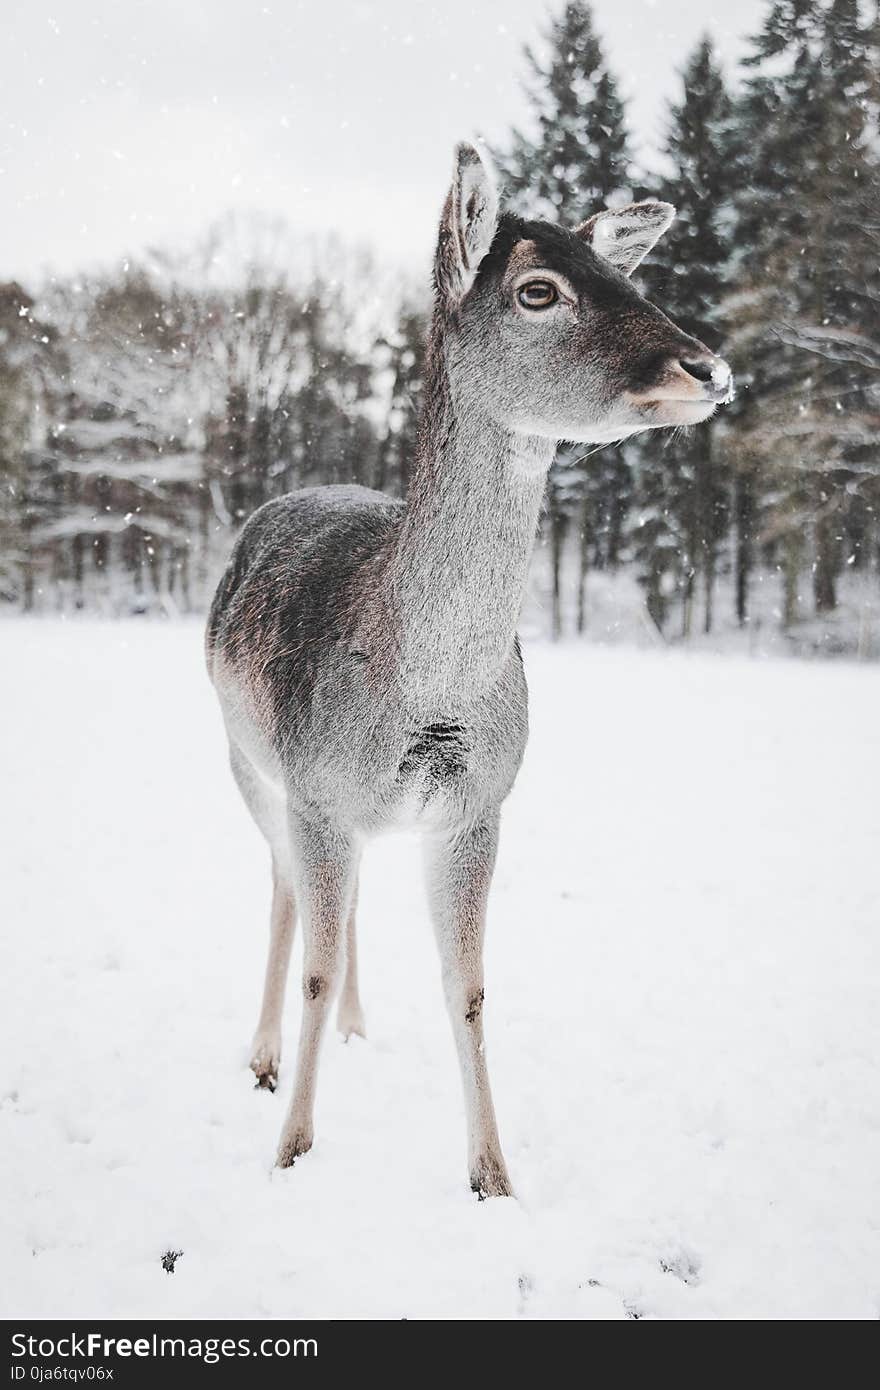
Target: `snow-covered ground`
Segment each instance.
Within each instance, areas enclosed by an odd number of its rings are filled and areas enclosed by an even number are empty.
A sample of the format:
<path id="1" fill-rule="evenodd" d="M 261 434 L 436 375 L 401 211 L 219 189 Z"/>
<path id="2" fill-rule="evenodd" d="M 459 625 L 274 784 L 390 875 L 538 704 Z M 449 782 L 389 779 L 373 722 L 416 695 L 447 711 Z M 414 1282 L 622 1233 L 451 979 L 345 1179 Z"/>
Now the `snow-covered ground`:
<path id="1" fill-rule="evenodd" d="M 564 646 L 528 648 L 534 732 L 521 778 L 507 808 L 489 927 L 486 1022 L 499 1122 L 519 1201 L 477 1203 L 467 1188 L 459 1083 L 412 840 L 386 839 L 366 855 L 361 897 L 362 972 L 370 1041 L 328 1039 L 320 1081 L 316 1147 L 290 1172 L 271 1168 L 288 1087 L 299 990 L 290 990 L 282 1084 L 276 1096 L 253 1090 L 247 1060 L 267 942 L 268 856 L 233 788 L 195 624 L 29 622 L 2 626 L 1 804 L 3 976 L 0 1170 L 2 1309 L 4 1316 L 320 1316 L 374 1318 L 871 1318 L 880 1316 L 880 854 L 880 673 L 876 669 Z M 166 1249 L 184 1251 L 171 1275 L 159 1263 Z"/>

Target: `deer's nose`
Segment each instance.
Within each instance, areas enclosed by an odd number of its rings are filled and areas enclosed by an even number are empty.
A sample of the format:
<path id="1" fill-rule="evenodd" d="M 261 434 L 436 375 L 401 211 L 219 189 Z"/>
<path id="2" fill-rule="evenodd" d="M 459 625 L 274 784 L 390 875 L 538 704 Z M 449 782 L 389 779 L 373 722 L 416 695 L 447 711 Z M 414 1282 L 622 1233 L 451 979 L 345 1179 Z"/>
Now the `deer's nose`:
<path id="1" fill-rule="evenodd" d="M 705 353 L 684 355 L 679 358 L 679 365 L 685 373 L 703 385 L 705 395 L 710 399 L 722 402 L 732 399 L 732 388 L 733 380 L 731 370 L 727 363 L 722 359 L 705 350 Z"/>

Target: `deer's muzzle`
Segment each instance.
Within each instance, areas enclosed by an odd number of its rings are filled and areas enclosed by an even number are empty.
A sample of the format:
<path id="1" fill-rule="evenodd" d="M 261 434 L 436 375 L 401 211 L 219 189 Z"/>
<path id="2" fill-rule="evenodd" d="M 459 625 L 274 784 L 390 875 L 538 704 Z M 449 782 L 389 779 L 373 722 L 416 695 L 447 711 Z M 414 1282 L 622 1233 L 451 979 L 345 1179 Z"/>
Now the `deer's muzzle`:
<path id="1" fill-rule="evenodd" d="M 678 359 L 678 365 L 686 375 L 701 385 L 703 397 L 716 403 L 728 403 L 733 397 L 733 376 L 729 365 L 722 359 L 711 353 L 707 352 L 698 356 L 683 356 Z"/>
<path id="2" fill-rule="evenodd" d="M 729 364 L 694 341 L 694 348 L 671 356 L 660 370 L 655 384 L 630 393 L 630 399 L 637 405 L 654 405 L 663 402 L 676 402 L 696 404 L 723 404 L 733 399 L 733 377 Z"/>

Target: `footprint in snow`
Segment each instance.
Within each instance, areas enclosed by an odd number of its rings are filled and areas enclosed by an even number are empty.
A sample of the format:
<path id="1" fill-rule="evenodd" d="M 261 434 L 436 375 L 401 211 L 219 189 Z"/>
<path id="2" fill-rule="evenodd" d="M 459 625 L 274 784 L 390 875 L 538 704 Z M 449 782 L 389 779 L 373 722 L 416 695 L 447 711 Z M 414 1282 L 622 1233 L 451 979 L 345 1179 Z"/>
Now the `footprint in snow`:
<path id="1" fill-rule="evenodd" d="M 698 1285 L 700 1281 L 701 1265 L 699 1257 L 692 1252 L 683 1249 L 662 1257 L 658 1261 L 661 1270 L 665 1273 L 671 1274 L 686 1285 L 692 1287 Z"/>

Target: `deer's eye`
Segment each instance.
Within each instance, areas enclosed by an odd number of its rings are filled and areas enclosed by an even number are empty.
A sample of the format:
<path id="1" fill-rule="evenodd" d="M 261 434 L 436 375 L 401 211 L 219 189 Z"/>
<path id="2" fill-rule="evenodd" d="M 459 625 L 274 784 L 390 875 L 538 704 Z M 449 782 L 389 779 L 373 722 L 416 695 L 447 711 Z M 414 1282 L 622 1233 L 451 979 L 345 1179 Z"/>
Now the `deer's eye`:
<path id="1" fill-rule="evenodd" d="M 545 280 L 535 280 L 522 285 L 517 292 L 517 298 L 520 305 L 528 309 L 537 310 L 549 308 L 558 301 L 559 295 L 557 288 L 552 282 Z"/>

